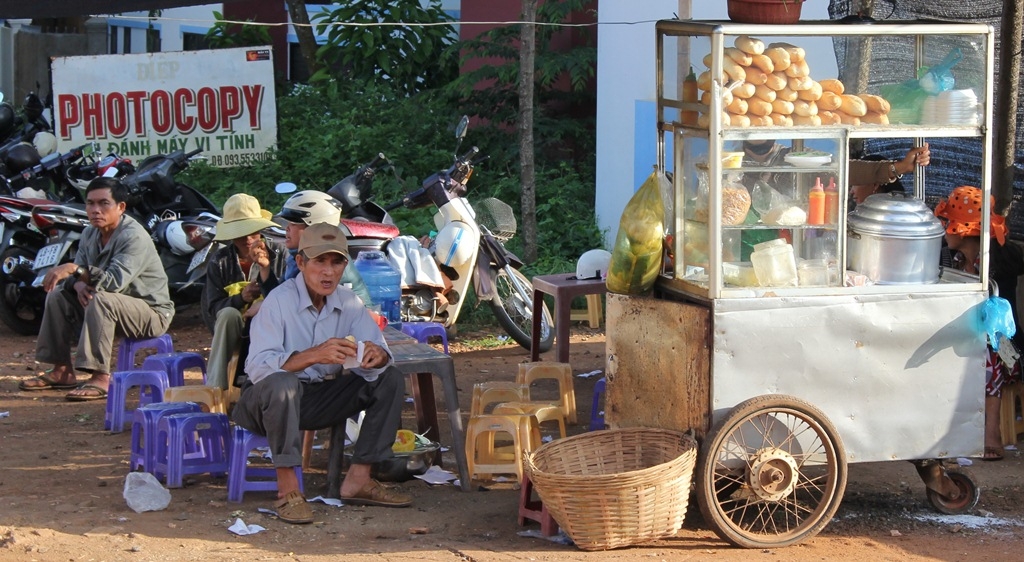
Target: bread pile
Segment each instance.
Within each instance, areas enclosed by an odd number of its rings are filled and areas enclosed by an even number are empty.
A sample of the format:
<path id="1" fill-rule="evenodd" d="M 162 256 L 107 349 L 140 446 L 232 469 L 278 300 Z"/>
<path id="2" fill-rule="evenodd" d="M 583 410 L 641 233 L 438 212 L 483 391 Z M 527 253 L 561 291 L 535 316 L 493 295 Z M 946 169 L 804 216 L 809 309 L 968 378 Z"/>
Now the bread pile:
<path id="1" fill-rule="evenodd" d="M 888 124 L 889 102 L 877 95 L 846 93 L 843 83 L 836 79 L 813 80 L 802 48 L 786 43 L 772 43 L 766 46 L 760 39 L 740 35 L 735 41 L 735 46 L 724 48 L 723 75 L 718 79 L 728 87 L 723 91 L 723 125 L 738 127 L 756 126 L 833 125 Z M 703 108 L 698 119 L 698 126 L 707 128 L 710 122 L 711 83 L 711 55 L 707 54 L 702 61 L 709 69 L 699 75 L 697 83 Z"/>

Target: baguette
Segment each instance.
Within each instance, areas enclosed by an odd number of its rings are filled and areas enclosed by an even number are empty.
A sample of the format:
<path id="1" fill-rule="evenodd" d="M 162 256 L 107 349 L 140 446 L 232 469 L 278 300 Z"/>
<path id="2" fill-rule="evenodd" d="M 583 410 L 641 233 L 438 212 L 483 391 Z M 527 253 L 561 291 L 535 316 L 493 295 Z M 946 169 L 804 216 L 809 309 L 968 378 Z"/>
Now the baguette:
<path id="1" fill-rule="evenodd" d="M 846 125 L 858 126 L 861 125 L 861 120 L 859 116 L 854 116 L 842 111 L 836 111 L 835 114 L 839 116 L 841 124 Z"/>
<path id="2" fill-rule="evenodd" d="M 818 111 L 817 105 L 814 101 L 796 100 L 793 104 L 794 107 L 793 114 L 797 116 L 810 116 L 817 115 Z"/>
<path id="3" fill-rule="evenodd" d="M 864 123 L 872 124 L 889 125 L 889 120 L 887 114 L 873 111 L 869 111 L 860 119 Z"/>
<path id="4" fill-rule="evenodd" d="M 840 116 L 836 112 L 828 110 L 819 110 L 818 116 L 819 116 L 823 125 L 838 125 L 842 123 Z"/>
<path id="5" fill-rule="evenodd" d="M 755 87 L 755 97 L 768 102 L 771 103 L 775 101 L 777 97 L 776 91 L 772 89 L 765 85 L 759 85 Z"/>
<path id="6" fill-rule="evenodd" d="M 811 87 L 805 90 L 798 91 L 798 98 L 802 100 L 811 101 L 818 101 L 821 97 L 823 93 L 822 89 L 819 83 L 811 79 Z"/>
<path id="7" fill-rule="evenodd" d="M 774 125 L 783 126 L 793 126 L 793 119 L 791 115 L 786 115 L 773 112 L 769 117 L 772 119 Z"/>
<path id="8" fill-rule="evenodd" d="M 803 48 L 784 42 L 773 42 L 766 47 L 769 48 L 773 48 L 777 47 L 786 50 L 789 54 L 791 63 L 797 63 L 805 60 L 805 51 Z"/>
<path id="9" fill-rule="evenodd" d="M 788 83 L 788 78 L 781 72 L 777 71 L 767 76 L 765 85 L 774 90 L 779 91 L 787 87 Z"/>
<path id="10" fill-rule="evenodd" d="M 801 61 L 793 63 L 783 71 L 788 77 L 809 77 L 809 67 L 805 61 Z"/>
<path id="11" fill-rule="evenodd" d="M 803 125 L 820 126 L 822 122 L 820 117 L 817 115 L 794 115 L 793 118 L 793 124 L 798 126 Z"/>
<path id="12" fill-rule="evenodd" d="M 838 95 L 841 95 L 845 93 L 845 87 L 841 81 L 837 79 L 830 79 L 832 78 L 819 81 L 823 90 L 824 91 L 831 92 Z"/>
<path id="13" fill-rule="evenodd" d="M 730 118 L 729 125 L 736 127 L 749 127 L 751 123 L 750 119 L 747 115 L 739 114 L 728 114 Z"/>
<path id="14" fill-rule="evenodd" d="M 829 111 L 833 111 L 839 109 L 841 105 L 841 96 L 831 91 L 823 91 L 820 98 L 817 102 L 820 109 Z"/>
<path id="15" fill-rule="evenodd" d="M 791 65 L 791 59 L 788 51 L 780 47 L 772 47 L 765 50 L 764 55 L 769 57 L 774 67 L 774 71 L 783 71 Z"/>
<path id="16" fill-rule="evenodd" d="M 789 101 L 777 99 L 772 102 L 772 115 L 778 114 L 783 115 L 791 115 L 794 110 L 794 103 Z"/>
<path id="17" fill-rule="evenodd" d="M 756 98 L 751 98 L 748 102 L 748 108 L 747 113 L 753 116 L 766 116 L 771 114 L 772 110 L 772 103 Z"/>
<path id="18" fill-rule="evenodd" d="M 751 55 L 756 55 L 763 54 L 765 49 L 765 44 L 761 40 L 744 35 L 736 38 L 735 42 L 735 46 L 740 50 Z"/>
<path id="19" fill-rule="evenodd" d="M 748 113 L 748 100 L 737 97 L 732 100 L 732 102 L 726 106 L 726 110 L 733 115 L 743 115 Z"/>
<path id="20" fill-rule="evenodd" d="M 763 85 L 767 82 L 769 74 L 767 74 L 759 68 L 753 66 L 746 68 L 746 79 L 747 83 L 757 86 Z"/>
<path id="21" fill-rule="evenodd" d="M 750 115 L 750 122 L 751 126 L 771 126 L 773 123 L 772 119 L 770 115 L 762 116 Z"/>
<path id="22" fill-rule="evenodd" d="M 889 102 L 880 96 L 869 94 L 861 94 L 857 95 L 865 102 L 866 107 L 869 112 L 875 112 L 881 114 L 885 114 L 889 113 L 891 106 Z"/>
<path id="23" fill-rule="evenodd" d="M 723 70 L 730 79 L 742 82 L 746 81 L 746 71 L 744 67 L 737 63 L 729 57 L 725 57 L 723 60 Z"/>
<path id="24" fill-rule="evenodd" d="M 710 91 L 712 84 L 712 80 L 710 70 L 706 70 L 701 73 L 697 78 L 697 86 L 699 90 Z"/>
<path id="25" fill-rule="evenodd" d="M 748 82 L 744 82 L 732 89 L 733 96 L 739 98 L 748 99 L 754 96 L 756 89 L 754 85 Z"/>
<path id="26" fill-rule="evenodd" d="M 728 106 L 732 102 L 734 97 L 732 92 L 729 90 L 722 90 L 722 107 Z M 711 92 L 702 92 L 700 99 L 700 103 L 706 106 L 711 106 L 712 96 Z"/>
<path id="27" fill-rule="evenodd" d="M 751 55 L 751 66 L 756 67 L 766 74 L 770 74 L 775 71 L 775 66 L 771 58 L 765 54 Z"/>
<path id="28" fill-rule="evenodd" d="M 847 94 L 840 95 L 841 101 L 840 110 L 844 113 L 853 117 L 863 117 L 867 112 L 867 106 L 863 99 L 855 95 Z"/>
<path id="29" fill-rule="evenodd" d="M 734 47 L 726 47 L 723 53 L 734 61 L 742 66 L 750 66 L 752 62 L 752 58 L 750 54 L 744 52 Z"/>
<path id="30" fill-rule="evenodd" d="M 798 92 L 794 90 L 787 85 L 787 86 L 782 89 L 777 91 L 777 99 L 781 99 L 783 100 L 792 102 L 798 100 Z"/>
<path id="31" fill-rule="evenodd" d="M 798 92 L 803 90 L 807 90 L 811 88 L 813 81 L 810 77 L 806 76 L 801 77 L 793 77 L 789 78 L 788 86 L 791 89 Z"/>

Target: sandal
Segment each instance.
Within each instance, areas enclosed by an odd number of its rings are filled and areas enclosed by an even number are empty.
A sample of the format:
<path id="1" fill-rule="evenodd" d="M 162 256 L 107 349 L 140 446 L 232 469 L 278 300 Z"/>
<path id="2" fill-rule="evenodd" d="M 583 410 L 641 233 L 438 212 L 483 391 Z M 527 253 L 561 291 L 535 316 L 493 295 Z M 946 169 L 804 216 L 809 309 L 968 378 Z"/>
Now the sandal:
<path id="1" fill-rule="evenodd" d="M 84 383 L 76 386 L 76 390 L 82 390 L 87 391 L 87 393 L 79 394 L 68 393 L 65 397 L 67 401 L 81 402 L 99 400 L 106 400 L 108 393 L 107 389 L 88 383 Z"/>
<path id="2" fill-rule="evenodd" d="M 1001 449 L 998 447 L 985 447 L 983 456 L 981 460 L 988 461 L 996 461 L 1003 460 L 1004 456 Z"/>
<path id="3" fill-rule="evenodd" d="M 341 500 L 346 504 L 356 506 L 406 507 L 410 506 L 412 502 L 411 496 L 383 486 L 376 480 L 371 479 L 356 495 L 346 497 L 342 495 Z"/>
<path id="4" fill-rule="evenodd" d="M 18 387 L 22 391 L 62 390 L 72 390 L 78 388 L 79 383 L 75 382 L 69 383 L 61 383 L 50 378 L 51 371 L 47 371 L 33 378 L 20 381 Z M 43 384 L 26 384 L 32 381 L 39 381 Z"/>
<path id="5" fill-rule="evenodd" d="M 305 524 L 312 523 L 314 519 L 313 510 L 300 491 L 295 490 L 290 492 L 277 502 L 274 505 L 278 518 L 286 523 L 297 524 Z"/>

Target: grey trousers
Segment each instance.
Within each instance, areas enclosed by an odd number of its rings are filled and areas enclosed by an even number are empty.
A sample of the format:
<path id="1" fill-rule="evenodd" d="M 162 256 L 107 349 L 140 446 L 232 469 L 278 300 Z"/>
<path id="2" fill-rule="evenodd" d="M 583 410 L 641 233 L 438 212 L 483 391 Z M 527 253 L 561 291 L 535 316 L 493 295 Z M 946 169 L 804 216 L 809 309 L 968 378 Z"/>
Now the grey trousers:
<path id="1" fill-rule="evenodd" d="M 110 373 L 112 369 L 112 351 L 114 338 L 117 332 L 131 338 L 151 338 L 165 334 L 171 319 L 155 311 L 143 300 L 123 294 L 100 291 L 96 293 L 88 306 L 83 308 L 78 301 L 76 293 L 57 288 L 47 294 L 41 327 L 37 342 L 36 361 L 58 365 L 72 365 L 71 347 L 76 339 L 79 347 L 73 366 L 77 369 L 86 372 Z"/>
<path id="2" fill-rule="evenodd" d="M 214 330 L 207 367 L 207 386 L 217 387 L 225 390 L 230 387 L 234 373 L 227 373 L 228 364 L 233 354 L 240 349 L 244 326 L 244 319 L 240 311 L 230 306 L 218 311 L 215 322 Z M 239 359 L 244 361 L 244 357 Z"/>
<path id="3" fill-rule="evenodd" d="M 392 446 L 401 423 L 401 412 L 404 399 L 404 376 L 397 368 L 391 367 L 384 372 L 372 383 L 357 375 L 346 372 L 336 378 L 318 383 L 303 383 L 291 372 L 277 372 L 255 384 L 245 383 L 232 413 L 233 422 L 251 431 L 267 437 L 275 468 L 285 468 L 301 465 L 302 430 L 330 428 L 365 410 L 365 415 L 353 452 L 352 464 L 370 464 L 393 457 Z"/>

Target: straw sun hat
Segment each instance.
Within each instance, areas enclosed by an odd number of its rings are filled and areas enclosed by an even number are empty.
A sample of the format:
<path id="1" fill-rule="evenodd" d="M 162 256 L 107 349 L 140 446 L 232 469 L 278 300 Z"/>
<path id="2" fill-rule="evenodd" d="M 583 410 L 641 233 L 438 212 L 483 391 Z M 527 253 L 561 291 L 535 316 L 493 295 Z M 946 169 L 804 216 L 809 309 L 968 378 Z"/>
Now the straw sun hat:
<path id="1" fill-rule="evenodd" d="M 250 195 L 241 193 L 228 198 L 223 207 L 223 218 L 217 222 L 215 240 L 222 241 L 227 241 L 250 235 L 266 228 L 277 225 L 270 220 L 271 212 L 261 209 L 258 199 Z"/>

